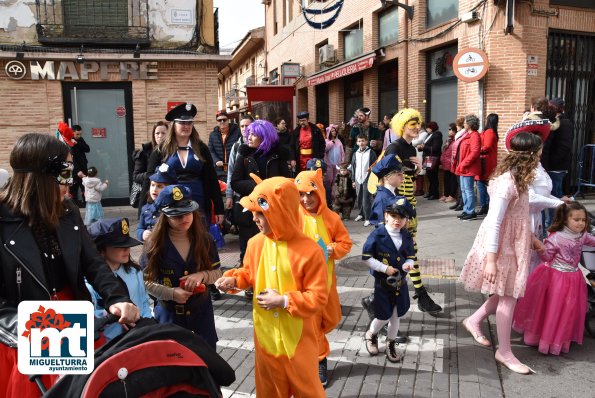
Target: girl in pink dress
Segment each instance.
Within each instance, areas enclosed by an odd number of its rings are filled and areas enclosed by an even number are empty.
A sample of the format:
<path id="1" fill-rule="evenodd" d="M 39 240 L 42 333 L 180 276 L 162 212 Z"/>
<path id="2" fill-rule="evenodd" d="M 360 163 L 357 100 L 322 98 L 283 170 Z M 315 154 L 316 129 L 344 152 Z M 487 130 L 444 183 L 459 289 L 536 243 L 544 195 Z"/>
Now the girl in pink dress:
<path id="1" fill-rule="evenodd" d="M 528 280 L 526 294 L 519 302 L 515 311 L 513 326 L 515 331 L 524 332 L 524 344 L 538 347 L 540 353 L 558 355 L 562 352 L 567 353 L 571 342 L 582 344 L 584 329 L 585 315 L 587 311 L 587 292 L 583 276 L 578 267 L 583 246 L 595 246 L 595 237 L 587 233 L 588 217 L 585 207 L 577 202 L 559 205 L 556 211 L 555 218 L 549 230 L 551 234 L 545 241 L 545 249 L 539 254 L 543 261 L 531 274 Z"/>
<path id="2" fill-rule="evenodd" d="M 481 323 L 491 314 L 496 314 L 496 321 L 499 346 L 495 354 L 495 359 L 514 372 L 525 374 L 531 373 L 531 369 L 519 361 L 511 351 L 510 339 L 512 319 L 517 298 L 523 296 L 528 275 L 530 252 L 531 248 L 542 244 L 530 233 L 529 221 L 528 186 L 533 178 L 533 174 L 538 162 L 542 144 L 541 139 L 524 126 L 514 125 L 507 133 L 506 142 L 509 153 L 499 165 L 489 186 L 490 206 L 488 214 L 481 226 L 463 268 L 460 279 L 466 290 L 481 292 L 492 296 L 475 312 L 463 321 L 463 325 L 472 335 L 476 342 L 486 347 L 492 345 L 481 329 Z"/>

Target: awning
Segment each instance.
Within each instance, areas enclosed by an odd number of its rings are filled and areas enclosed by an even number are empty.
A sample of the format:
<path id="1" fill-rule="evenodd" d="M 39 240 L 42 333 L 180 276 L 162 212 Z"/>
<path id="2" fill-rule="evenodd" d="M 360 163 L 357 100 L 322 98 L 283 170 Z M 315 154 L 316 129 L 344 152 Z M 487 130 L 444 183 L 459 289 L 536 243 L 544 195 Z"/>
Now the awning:
<path id="1" fill-rule="evenodd" d="M 307 81 L 307 86 L 313 86 L 350 75 L 372 67 L 377 54 L 378 53 L 375 51 L 354 59 L 316 73 L 310 76 Z"/>

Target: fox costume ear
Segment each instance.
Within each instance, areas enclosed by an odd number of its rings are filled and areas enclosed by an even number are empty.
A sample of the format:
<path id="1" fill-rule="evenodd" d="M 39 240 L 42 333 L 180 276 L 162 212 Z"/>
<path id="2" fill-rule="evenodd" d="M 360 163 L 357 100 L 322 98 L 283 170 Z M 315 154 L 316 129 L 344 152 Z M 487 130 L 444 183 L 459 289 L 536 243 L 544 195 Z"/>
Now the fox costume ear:
<path id="1" fill-rule="evenodd" d="M 257 185 L 261 183 L 262 181 L 262 179 L 257 175 L 253 173 L 251 173 L 249 174 L 251 178 L 255 181 Z"/>
<path id="2" fill-rule="evenodd" d="M 316 170 L 316 178 L 320 178 L 318 177 L 322 178 L 323 172 L 321 168 L 320 168 Z"/>

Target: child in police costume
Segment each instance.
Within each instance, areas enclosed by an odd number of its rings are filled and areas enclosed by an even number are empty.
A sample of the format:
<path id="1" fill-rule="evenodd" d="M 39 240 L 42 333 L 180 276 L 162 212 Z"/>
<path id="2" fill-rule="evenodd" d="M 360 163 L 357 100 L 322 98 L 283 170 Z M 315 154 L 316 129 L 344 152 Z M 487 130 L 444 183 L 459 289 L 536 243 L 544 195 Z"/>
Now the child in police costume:
<path id="1" fill-rule="evenodd" d="M 384 157 L 373 166 L 371 172 L 378 177 L 378 186 L 377 186 L 370 216 L 370 221 L 375 227 L 384 222 L 384 210 L 390 202 L 394 202 L 399 198 L 405 198 L 400 195 L 398 190 L 402 183 L 404 178 L 404 172 L 410 170 L 403 165 L 398 156 L 394 155 L 390 155 Z M 415 217 L 415 208 L 413 214 Z"/>
<path id="2" fill-rule="evenodd" d="M 154 203 L 161 191 L 167 186 L 177 183 L 177 176 L 174 169 L 164 162 L 156 169 L 154 174 L 149 177 L 150 183 L 146 204 L 142 207 L 136 233 L 137 239 L 143 242 L 149 238 L 152 230 L 156 223 L 159 216 L 159 211 L 154 205 Z"/>
<path id="3" fill-rule="evenodd" d="M 386 342 L 386 354 L 388 361 L 397 362 L 401 360 L 402 356 L 396 349 L 400 318 L 406 314 L 410 306 L 407 284 L 404 280 L 406 273 L 413 269 L 415 255 L 413 239 L 406 226 L 413 213 L 413 206 L 404 198 L 399 198 L 385 208 L 384 212 L 385 224 L 378 227 L 368 237 L 363 248 L 362 258 L 374 273 L 374 307 L 375 317 L 370 324 L 369 330 L 365 334 L 365 341 L 368 352 L 373 356 L 379 354 L 378 343 L 378 333 L 388 322 L 388 328 Z"/>
<path id="4" fill-rule="evenodd" d="M 143 274 L 139 265 L 132 261 L 130 255 L 131 247 L 143 244 L 129 235 L 129 222 L 127 218 L 112 218 L 97 221 L 90 225 L 87 229 L 99 252 L 114 274 L 125 283 L 131 300 L 139 308 L 141 318 L 152 318 L 152 313 L 148 295 L 145 288 Z M 91 294 L 96 316 L 101 318 L 107 315 L 100 295 L 92 288 L 90 284 L 86 283 Z M 116 322 L 107 326 L 103 333 L 107 342 L 123 332 L 123 327 Z"/>
<path id="5" fill-rule="evenodd" d="M 344 257 L 351 250 L 352 242 L 346 229 L 339 216 L 328 208 L 323 185 L 323 170 L 319 168 L 314 171 L 302 171 L 296 176 L 295 183 L 300 193 L 301 203 L 300 211 L 303 229 L 304 233 L 315 241 L 321 240 L 327 252 L 327 263 L 328 291 L 329 295 L 328 304 L 314 318 L 317 327 L 316 333 L 318 344 L 319 376 L 324 387 L 328 383 L 327 372 L 327 357 L 330 352 L 330 347 L 325 335 L 333 330 L 341 320 L 341 307 L 337 290 L 337 277 L 335 271 L 335 261 Z"/>
<path id="6" fill-rule="evenodd" d="M 421 162 L 417 157 L 417 150 L 412 144 L 413 140 L 419 137 L 422 120 L 421 114 L 418 110 L 411 108 L 404 108 L 397 113 L 391 120 L 391 127 L 395 133 L 400 137 L 388 145 L 383 156 L 397 155 L 403 164 L 409 169 L 404 172 L 403 182 L 398 189 L 400 195 L 402 195 L 415 207 L 417 203 L 414 193 L 414 186 L 416 177 L 422 169 Z M 433 301 L 422 282 L 418 261 L 416 256 L 414 263 L 414 269 L 409 273 L 409 277 L 413 283 L 415 290 L 414 298 L 418 298 L 418 308 L 422 311 L 431 314 L 436 314 L 442 311 L 442 307 Z M 417 229 L 417 216 L 413 216 L 409 221 L 407 229 L 412 235 L 415 241 Z M 370 176 L 368 187 L 375 184 L 375 179 Z M 415 244 L 415 251 L 417 255 L 417 244 Z"/>
<path id="7" fill-rule="evenodd" d="M 239 201 L 247 211 L 251 211 L 260 232 L 249 240 L 242 268 L 229 270 L 215 285 L 221 290 L 228 291 L 253 286 L 255 292 L 253 306 L 254 327 L 256 396 L 269 398 L 304 397 L 325 397 L 323 386 L 312 381 L 317 380 L 318 358 L 318 348 L 313 317 L 326 306 L 328 295 L 328 284 L 327 269 L 323 252 L 319 246 L 302 232 L 298 189 L 292 180 L 282 177 L 273 177 L 262 181 L 252 174 L 257 183 L 252 193 Z"/>
<path id="8" fill-rule="evenodd" d="M 157 198 L 154 204 L 161 214 L 153 230 L 149 244 L 146 248 L 147 262 L 145 277 L 148 292 L 157 298 L 158 302 L 154 309 L 155 317 L 160 323 L 174 323 L 198 334 L 214 348 L 218 339 L 215 328 L 213 307 L 209 294 L 204 291 L 199 292 L 202 284 L 212 284 L 221 276 L 220 263 L 215 244 L 205 227 L 198 209 L 199 205 L 193 200 L 189 189 L 181 185 L 171 185 L 164 188 Z"/>

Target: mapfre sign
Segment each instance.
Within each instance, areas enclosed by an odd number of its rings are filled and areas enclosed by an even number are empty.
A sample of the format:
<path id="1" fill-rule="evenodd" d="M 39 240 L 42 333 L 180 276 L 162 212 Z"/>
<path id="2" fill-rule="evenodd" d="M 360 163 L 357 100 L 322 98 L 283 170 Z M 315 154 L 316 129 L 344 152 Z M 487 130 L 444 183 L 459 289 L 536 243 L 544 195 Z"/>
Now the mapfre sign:
<path id="1" fill-rule="evenodd" d="M 100 80 L 110 80 L 110 74 L 114 74 L 119 75 L 119 80 L 149 80 L 158 79 L 157 72 L 157 62 L 147 62 L 125 61 L 121 62 L 109 61 L 86 61 L 80 64 L 73 61 L 30 61 L 28 67 L 23 62 L 16 60 L 11 60 L 5 66 L 5 73 L 10 79 L 17 80 L 25 79 L 28 75 L 31 80 L 71 80 L 75 81 L 84 80 L 88 80 L 90 74 L 97 73 Z"/>

